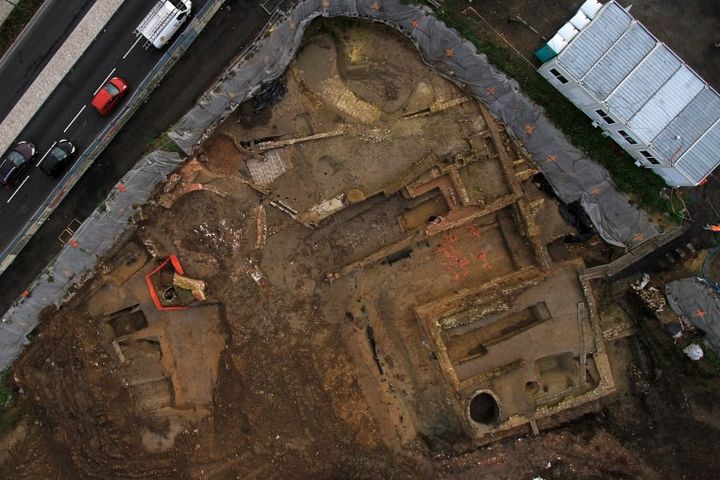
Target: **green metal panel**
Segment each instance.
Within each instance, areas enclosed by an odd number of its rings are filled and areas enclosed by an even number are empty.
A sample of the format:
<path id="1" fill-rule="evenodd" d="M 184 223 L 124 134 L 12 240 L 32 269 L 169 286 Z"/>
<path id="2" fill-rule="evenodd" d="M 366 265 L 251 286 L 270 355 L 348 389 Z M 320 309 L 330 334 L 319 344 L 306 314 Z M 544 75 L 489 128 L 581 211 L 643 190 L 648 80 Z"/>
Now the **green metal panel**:
<path id="1" fill-rule="evenodd" d="M 534 52 L 534 56 L 539 60 L 544 63 L 558 55 L 548 44 L 544 44 Z"/>

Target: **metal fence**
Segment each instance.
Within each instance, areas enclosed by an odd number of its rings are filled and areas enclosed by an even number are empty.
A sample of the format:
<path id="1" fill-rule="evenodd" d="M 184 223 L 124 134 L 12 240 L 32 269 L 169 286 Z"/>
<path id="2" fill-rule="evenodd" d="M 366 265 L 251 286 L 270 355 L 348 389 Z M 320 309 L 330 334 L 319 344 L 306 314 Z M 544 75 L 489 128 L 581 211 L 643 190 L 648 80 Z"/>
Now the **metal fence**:
<path id="1" fill-rule="evenodd" d="M 113 122 L 102 131 L 72 166 L 68 173 L 53 190 L 45 201 L 36 211 L 13 241 L 0 255 L 0 275 L 4 272 L 69 192 L 139 108 L 167 73 L 184 54 L 210 20 L 226 0 L 209 0 L 197 13 L 191 22 L 167 50 L 153 68 L 135 90 Z"/>

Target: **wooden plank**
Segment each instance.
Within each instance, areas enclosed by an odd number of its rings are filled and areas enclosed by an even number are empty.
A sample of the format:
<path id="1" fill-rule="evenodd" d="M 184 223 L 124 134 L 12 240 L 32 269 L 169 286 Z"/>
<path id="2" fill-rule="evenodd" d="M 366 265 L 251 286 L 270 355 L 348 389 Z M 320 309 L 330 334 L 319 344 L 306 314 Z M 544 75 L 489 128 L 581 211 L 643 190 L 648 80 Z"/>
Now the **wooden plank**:
<path id="1" fill-rule="evenodd" d="M 578 302 L 577 307 L 577 317 L 579 337 L 579 360 L 580 366 L 578 374 L 579 376 L 579 381 L 578 385 L 584 388 L 587 386 L 586 378 L 587 362 L 587 357 L 586 334 L 587 310 L 584 302 Z"/>
<path id="2" fill-rule="evenodd" d="M 393 253 L 408 247 L 425 236 L 420 231 L 416 233 L 387 246 L 379 250 L 360 260 L 351 263 L 343 267 L 336 272 L 327 273 L 324 278 L 329 282 L 334 281 L 341 277 L 362 269 L 383 259 Z"/>
<path id="3" fill-rule="evenodd" d="M 384 196 L 390 196 L 396 193 L 439 162 L 439 158 L 435 153 L 431 151 L 411 165 L 407 170 L 389 184 L 383 189 Z"/>
<path id="4" fill-rule="evenodd" d="M 526 365 L 526 360 L 522 359 L 520 359 L 501 365 L 495 368 L 463 380 L 460 382 L 458 390 L 463 390 L 466 388 L 473 386 L 477 386 L 481 384 L 500 377 L 519 369 Z"/>

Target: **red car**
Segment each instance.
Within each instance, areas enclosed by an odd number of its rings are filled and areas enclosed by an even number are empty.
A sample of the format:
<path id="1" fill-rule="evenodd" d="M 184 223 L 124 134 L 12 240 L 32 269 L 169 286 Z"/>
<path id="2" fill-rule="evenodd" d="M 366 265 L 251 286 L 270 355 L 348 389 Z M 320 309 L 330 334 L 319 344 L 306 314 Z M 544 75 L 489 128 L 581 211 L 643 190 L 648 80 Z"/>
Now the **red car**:
<path id="1" fill-rule="evenodd" d="M 103 116 L 110 114 L 124 96 L 128 90 L 128 86 L 125 81 L 118 77 L 113 77 L 96 93 L 91 103 L 94 108 Z"/>

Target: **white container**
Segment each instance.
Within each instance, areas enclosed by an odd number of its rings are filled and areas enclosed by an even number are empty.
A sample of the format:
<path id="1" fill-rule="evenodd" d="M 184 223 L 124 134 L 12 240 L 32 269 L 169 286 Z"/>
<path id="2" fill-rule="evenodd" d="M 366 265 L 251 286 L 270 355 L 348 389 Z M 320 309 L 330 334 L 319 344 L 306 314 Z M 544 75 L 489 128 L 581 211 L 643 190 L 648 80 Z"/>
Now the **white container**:
<path id="1" fill-rule="evenodd" d="M 586 0 L 580 8 L 580 12 L 581 12 L 587 17 L 592 20 L 600 9 L 602 8 L 602 4 L 597 0 Z"/>
<path id="2" fill-rule="evenodd" d="M 590 19 L 581 11 L 578 11 L 568 22 L 573 25 L 577 30 L 581 30 L 590 23 Z"/>
<path id="3" fill-rule="evenodd" d="M 566 47 L 568 43 L 563 37 L 557 34 L 549 40 L 547 44 L 554 52 L 559 53 Z"/>
<path id="4" fill-rule="evenodd" d="M 560 28 L 557 34 L 561 36 L 567 43 L 578 34 L 578 30 L 573 25 L 568 22 Z"/>

